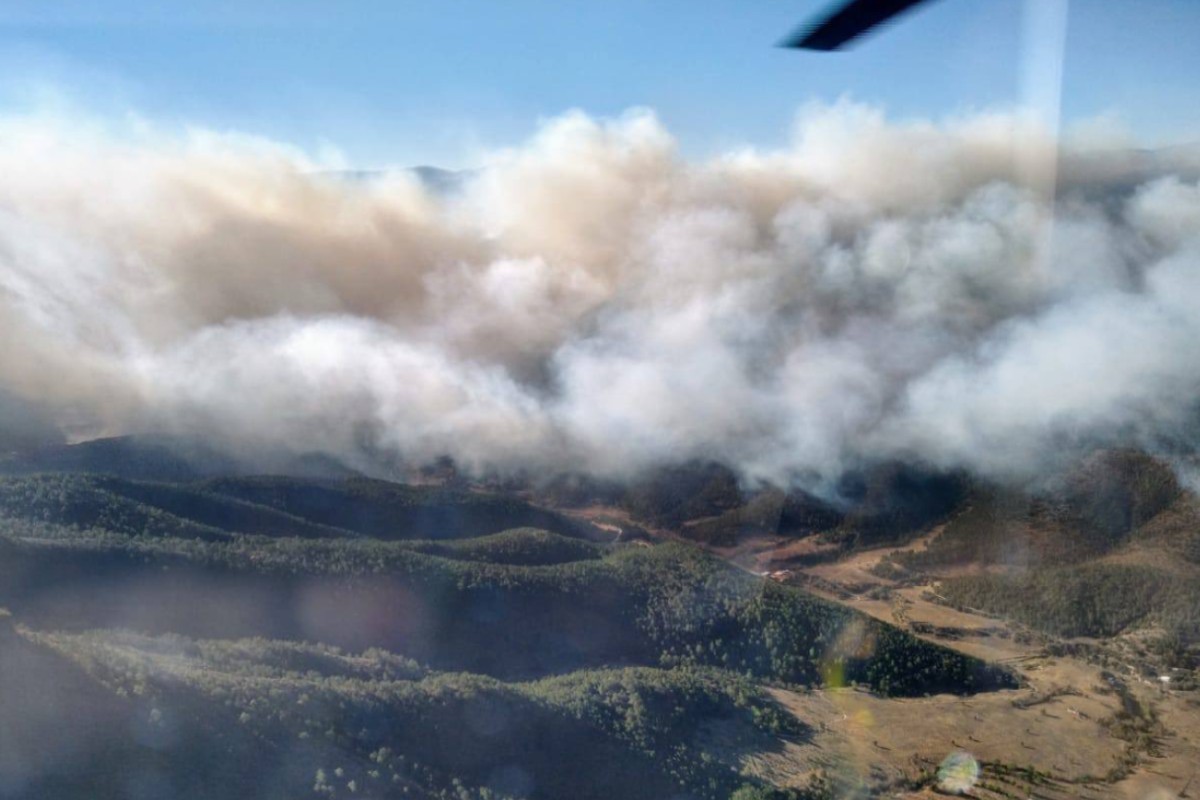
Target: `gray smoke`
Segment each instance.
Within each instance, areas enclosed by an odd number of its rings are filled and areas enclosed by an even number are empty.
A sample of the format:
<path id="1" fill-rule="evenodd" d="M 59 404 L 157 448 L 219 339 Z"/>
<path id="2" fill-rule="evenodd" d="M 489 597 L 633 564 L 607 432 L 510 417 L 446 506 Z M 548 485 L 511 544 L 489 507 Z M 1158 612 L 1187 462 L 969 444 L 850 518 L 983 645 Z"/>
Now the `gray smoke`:
<path id="1" fill-rule="evenodd" d="M 326 452 L 354 463 L 369 451 L 420 463 L 445 453 L 474 469 L 578 470 L 606 477 L 695 458 L 724 461 L 746 478 L 816 486 L 864 463 L 898 457 L 1000 477 L 1033 475 L 1081 448 L 1118 443 L 1187 450 L 1194 447 L 1200 382 L 1200 151 L 1090 151 L 1051 142 L 1013 116 L 997 114 L 944 122 L 891 123 L 873 109 L 844 103 L 802 111 L 792 146 L 774 153 L 747 149 L 696 163 L 683 159 L 668 131 L 647 111 L 604 122 L 575 112 L 546 123 L 527 144 L 491 154 L 451 192 L 399 171 L 345 181 L 324 164 L 277 143 L 203 130 L 175 138 L 141 130 L 112 133 L 80 120 L 21 117 L 0 120 L 0 384 L 74 436 L 162 429 L 250 446 Z"/>

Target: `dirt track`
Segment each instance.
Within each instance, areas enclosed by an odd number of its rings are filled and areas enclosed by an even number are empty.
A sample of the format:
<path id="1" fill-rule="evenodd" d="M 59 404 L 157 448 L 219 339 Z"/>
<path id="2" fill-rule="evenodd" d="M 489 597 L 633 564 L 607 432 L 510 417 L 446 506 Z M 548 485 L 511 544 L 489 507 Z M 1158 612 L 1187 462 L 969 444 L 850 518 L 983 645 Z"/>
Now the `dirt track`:
<path id="1" fill-rule="evenodd" d="M 795 579 L 813 591 L 959 651 L 1013 668 L 1027 684 L 1025 688 L 961 698 L 946 695 L 916 699 L 885 699 L 848 689 L 807 693 L 776 692 L 777 699 L 819 730 L 812 742 L 778 754 L 764 754 L 757 767 L 773 779 L 807 773 L 817 761 L 833 763 L 850 782 L 888 797 L 935 797 L 929 790 L 904 792 L 899 786 L 936 766 L 944 757 L 958 750 L 968 752 L 986 766 L 971 796 L 1154 800 L 1178 797 L 1200 764 L 1200 699 L 1193 693 L 1164 692 L 1161 687 L 1127 669 L 1114 675 L 1125 692 L 1158 716 L 1151 751 L 1115 736 L 1108 724 L 1121 709 L 1123 701 L 1100 667 L 1075 658 L 1046 656 L 1044 640 L 996 618 L 950 609 L 932 599 L 933 585 L 902 587 L 874 575 L 870 569 L 895 548 L 861 552 L 843 561 L 796 571 Z M 1030 767 L 1040 773 L 1036 783 L 1015 772 Z M 877 599 L 883 586 L 890 597 Z M 1189 794 L 1200 794 L 1200 781 Z"/>
<path id="2" fill-rule="evenodd" d="M 773 697 L 815 731 L 808 741 L 774 741 L 753 752 L 724 753 L 725 758 L 781 786 L 804 786 L 818 774 L 833 780 L 844 797 L 924 798 L 942 796 L 930 786 L 938 765 L 953 752 L 967 752 L 982 765 L 980 777 L 967 796 L 982 798 L 1149 800 L 1200 796 L 1200 775 L 1185 795 L 1181 793 L 1200 769 L 1200 698 L 1194 693 L 1166 693 L 1128 668 L 1115 675 L 1122 690 L 1117 692 L 1101 667 L 1076 658 L 1047 656 L 1045 638 L 993 617 L 952 609 L 936 601 L 936 584 L 901 586 L 871 571 L 885 557 L 899 550 L 921 550 L 940 530 L 936 529 L 905 545 L 857 552 L 841 560 L 801 567 L 794 562 L 822 548 L 813 539 L 751 538 L 732 548 L 710 548 L 742 568 L 759 574 L 788 567 L 774 576 L 903 628 L 921 637 L 987 661 L 1004 663 L 1021 675 L 1024 688 L 965 697 L 947 695 L 910 699 L 885 699 L 851 688 L 805 692 L 771 689 Z M 1121 692 L 1156 715 L 1151 747 L 1115 736 L 1110 724 L 1123 706 Z M 580 517 L 614 528 L 634 524 L 622 510 L 596 506 L 575 513 Z M 678 538 L 669 531 L 648 529 L 652 538 Z M 731 738 L 714 731 L 713 747 Z M 925 788 L 907 788 L 924 780 Z"/>

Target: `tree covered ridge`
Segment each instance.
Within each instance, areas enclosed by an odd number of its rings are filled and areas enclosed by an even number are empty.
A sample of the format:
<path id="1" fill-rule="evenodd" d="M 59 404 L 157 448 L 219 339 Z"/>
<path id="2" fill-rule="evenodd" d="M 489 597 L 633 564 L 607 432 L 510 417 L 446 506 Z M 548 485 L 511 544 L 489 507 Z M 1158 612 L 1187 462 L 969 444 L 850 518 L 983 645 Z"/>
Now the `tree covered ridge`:
<path id="1" fill-rule="evenodd" d="M 808 685 L 861 682 L 884 694 L 917 694 L 933 691 L 970 691 L 1013 685 L 1006 673 L 794 588 L 759 579 L 695 548 L 681 543 L 613 548 L 601 558 L 598 547 L 541 531 L 523 530 L 449 544 L 359 539 L 294 539 L 242 536 L 217 541 L 143 536 L 24 523 L 8 523 L 3 534 L 11 543 L 13 564 L 23 559 L 52 576 L 56 561 L 73 557 L 135 571 L 156 565 L 175 565 L 249 577 L 338 576 L 351 579 L 381 576 L 413 593 L 424 609 L 446 663 L 486 671 L 518 670 L 504 655 L 524 656 L 527 648 L 537 648 L 547 632 L 570 639 L 603 633 L 601 640 L 570 656 L 563 666 L 613 663 L 720 666 L 772 680 Z M 470 655 L 474 645 L 486 641 L 496 648 L 484 658 Z M 476 621 L 475 616 L 491 608 L 505 611 Z M 549 553 L 580 558 L 555 564 Z M 463 560 L 471 555 L 491 560 Z"/>
<path id="2" fill-rule="evenodd" d="M 804 737 L 806 726 L 780 709 L 757 685 L 726 671 L 697 668 L 664 670 L 645 668 L 589 670 L 527 682 L 509 683 L 473 674 L 432 672 L 394 654 L 376 650 L 350 655 L 329 647 L 263 640 L 196 641 L 177 636 L 150 637 L 119 631 L 93 631 L 82 634 L 22 632 L 25 637 L 76 662 L 109 690 L 140 699 L 141 713 L 152 730 L 179 724 L 180 717 L 203 716 L 218 740 L 222 726 L 303 752 L 311 771 L 294 777 L 295 788 L 326 796 L 410 796 L 413 789 L 434 796 L 559 798 L 656 797 L 683 790 L 698 798 L 725 798 L 746 781 L 706 750 L 701 735 L 706 723 L 735 720 L 767 747 L 779 737 Z M 513 775 L 503 774 L 504 764 L 511 763 Z"/>
<path id="3" fill-rule="evenodd" d="M 1144 453 L 1126 450 L 1099 451 L 1044 485 L 1031 489 L 977 485 L 925 549 L 897 554 L 891 562 L 912 570 L 936 572 L 939 568 L 973 564 L 1009 566 L 1021 568 L 1073 563 L 1101 556 L 1133 543 L 1156 544 L 1200 564 L 1200 517 L 1194 506 L 1194 497 L 1183 489 L 1169 465 Z"/>
<path id="4" fill-rule="evenodd" d="M 1016 619 L 1035 628 L 1055 635 L 1105 637 L 1117 635 L 1132 627 L 1152 624 L 1161 627 L 1168 635 L 1184 644 L 1200 643 L 1200 588 L 1192 579 L 1147 566 L 1099 563 L 1079 566 L 1046 567 L 1015 575 L 982 575 L 961 577 L 943 582 L 941 592 L 950 603 L 960 606 L 979 609 Z"/>
<path id="5" fill-rule="evenodd" d="M 431 486 L 409 486 L 365 478 L 311 479 L 278 476 L 219 478 L 180 483 L 128 479 L 106 474 L 38 473 L 0 476 L 0 511 L 6 516 L 134 534 L 170 535 L 201 539 L 219 539 L 230 533 L 321 539 L 325 538 L 432 539 L 471 538 L 511 528 L 536 527 L 567 535 L 579 535 L 582 526 L 562 516 L 510 496 Z"/>
<path id="6" fill-rule="evenodd" d="M 16 797 L 123 797 L 124 775 L 147 776 L 158 795 L 197 799 L 218 793 L 293 800 L 304 796 L 503 800 L 578 798 L 727 798 L 744 786 L 764 788 L 702 734 L 719 729 L 756 753 L 780 746 L 780 737 L 804 737 L 806 728 L 762 693 L 765 684 L 802 688 L 855 685 L 886 695 L 981 691 L 1015 685 L 1011 673 L 920 639 L 833 602 L 749 574 L 685 542 L 601 544 L 580 537 L 575 523 L 513 497 L 442 487 L 401 486 L 359 478 L 231 477 L 169 483 L 96 474 L 0 476 L 0 606 L 11 607 L 24 633 L 5 637 L 3 650 L 24 652 L 16 676 L 0 682 L 0 697 L 61 691 L 38 684 L 39 674 L 56 674 L 66 702 L 105 709 L 102 724 L 115 735 L 88 738 L 80 768 L 39 774 Z"/>

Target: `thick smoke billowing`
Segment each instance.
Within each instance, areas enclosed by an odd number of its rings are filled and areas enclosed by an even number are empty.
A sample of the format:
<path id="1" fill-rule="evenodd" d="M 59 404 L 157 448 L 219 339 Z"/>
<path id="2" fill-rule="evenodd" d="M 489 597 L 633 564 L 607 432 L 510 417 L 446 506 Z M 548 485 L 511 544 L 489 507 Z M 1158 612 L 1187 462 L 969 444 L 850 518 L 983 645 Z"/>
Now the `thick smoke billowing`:
<path id="1" fill-rule="evenodd" d="M 792 147 L 776 152 L 741 151 L 695 164 L 684 159 L 667 130 L 648 112 L 602 122 L 574 113 L 549 122 L 524 146 L 492 154 L 452 192 L 429 190 L 407 172 L 345 181 L 292 149 L 257 139 L 204 132 L 171 138 L 144 131 L 112 135 L 72 120 L 12 118 L 0 121 L 0 384 L 73 435 L 162 429 L 261 447 L 327 452 L 354 463 L 370 452 L 420 462 L 445 453 L 475 469 L 579 470 L 606 477 L 692 457 L 725 461 L 747 478 L 818 485 L 854 465 L 897 457 L 1003 477 L 1030 475 L 1075 448 L 1116 443 L 1192 448 L 1200 374 L 1200 196 L 1195 154 L 1061 151 L 1007 115 L 992 115 L 943 123 L 890 123 L 872 109 L 843 103 L 802 112 Z M 1052 202 L 1044 180 L 1057 159 L 1059 182 Z"/>

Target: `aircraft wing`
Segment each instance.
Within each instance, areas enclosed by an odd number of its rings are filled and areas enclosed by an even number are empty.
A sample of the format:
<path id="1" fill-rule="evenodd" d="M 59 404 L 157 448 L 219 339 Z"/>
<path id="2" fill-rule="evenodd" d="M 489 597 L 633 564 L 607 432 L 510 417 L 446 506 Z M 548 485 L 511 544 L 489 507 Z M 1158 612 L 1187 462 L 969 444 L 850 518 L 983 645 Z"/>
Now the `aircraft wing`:
<path id="1" fill-rule="evenodd" d="M 927 0 L 849 0 L 818 23 L 802 27 L 780 44 L 785 47 L 826 51 L 836 50 L 876 26 Z"/>

